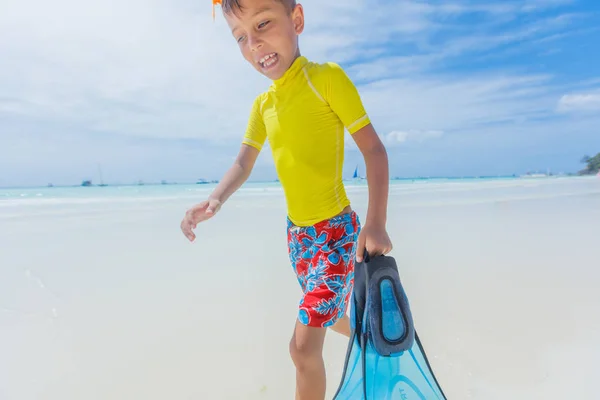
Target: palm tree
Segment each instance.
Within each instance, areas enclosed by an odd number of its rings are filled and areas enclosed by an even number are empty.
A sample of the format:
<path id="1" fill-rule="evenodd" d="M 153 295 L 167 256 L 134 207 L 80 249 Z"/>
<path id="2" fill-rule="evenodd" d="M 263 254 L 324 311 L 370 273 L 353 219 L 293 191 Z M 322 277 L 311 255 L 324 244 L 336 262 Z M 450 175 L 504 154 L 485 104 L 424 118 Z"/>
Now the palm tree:
<path id="1" fill-rule="evenodd" d="M 600 171 L 600 153 L 599 153 L 593 157 L 590 157 L 586 155 L 581 159 L 581 162 L 587 164 L 586 168 L 578 173 L 581 175 L 585 175 L 596 174 Z"/>

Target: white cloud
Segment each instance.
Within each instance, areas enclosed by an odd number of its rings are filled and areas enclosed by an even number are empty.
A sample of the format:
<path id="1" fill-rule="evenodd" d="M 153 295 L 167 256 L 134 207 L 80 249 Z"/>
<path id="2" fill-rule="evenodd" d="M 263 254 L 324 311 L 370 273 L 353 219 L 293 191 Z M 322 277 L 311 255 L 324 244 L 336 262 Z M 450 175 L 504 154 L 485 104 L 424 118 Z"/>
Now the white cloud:
<path id="1" fill-rule="evenodd" d="M 248 112 L 251 99 L 264 85 L 264 80 L 252 73 L 242 59 L 222 20 L 212 23 L 209 5 L 200 7 L 190 2 L 145 1 L 133 0 L 125 2 L 98 1 L 82 3 L 74 0 L 61 0 L 50 3 L 8 0 L 8 13 L 0 15 L 0 58 L 11 61 L 0 66 L 0 84 L 4 97 L 11 99 L 12 108 L 25 116 L 53 120 L 117 133 L 164 137 L 188 137 L 217 136 L 239 126 Z"/>
<path id="2" fill-rule="evenodd" d="M 567 4 L 572 4 L 575 0 L 528 0 L 524 2 L 522 7 L 523 11 L 536 11 L 556 7 Z"/>
<path id="3" fill-rule="evenodd" d="M 480 76 L 474 75 L 468 78 L 450 75 L 435 78 L 430 76 L 417 79 L 393 79 L 367 84 L 362 89 L 363 97 L 376 127 L 379 132 L 386 132 L 394 130 L 443 131 L 466 129 L 487 124 L 500 123 L 544 116 L 551 114 L 557 93 L 547 86 L 547 78 L 542 76 L 507 75 L 503 76 L 485 74 Z"/>
<path id="4" fill-rule="evenodd" d="M 414 130 L 410 130 L 406 131 L 392 131 L 383 136 L 383 142 L 388 146 L 392 146 L 400 144 L 409 141 L 421 142 L 432 139 L 440 138 L 444 133 L 443 131 L 435 130 L 426 131 Z"/>
<path id="5" fill-rule="evenodd" d="M 74 0 L 59 0 L 48 3 L 31 0 L 5 0 L 0 22 L 0 58 L 7 61 L 0 66 L 0 85 L 4 98 L 0 110 L 6 113 L 79 125 L 95 130 L 142 136 L 204 138 L 237 138 L 244 127 L 251 99 L 269 83 L 245 64 L 221 16 L 213 24 L 209 4 L 202 5 L 191 1 L 142 0 L 81 2 Z M 339 4 L 306 0 L 307 30 L 302 40 L 303 52 L 319 60 L 332 59 L 341 62 L 359 57 L 382 56 L 391 41 L 419 43 L 441 28 L 438 17 L 473 12 L 507 12 L 512 10 L 501 2 L 485 5 L 463 3 L 436 5 L 419 2 L 401 2 L 378 7 L 367 1 L 356 0 Z M 371 79 L 418 72 L 429 63 L 482 45 L 493 46 L 490 37 L 472 38 L 469 34 L 425 55 L 413 57 L 395 56 L 357 65 L 349 69 L 356 79 Z M 555 2 L 524 2 L 544 7 Z M 400 91 L 403 81 L 388 81 Z"/>
<path id="6" fill-rule="evenodd" d="M 560 112 L 584 112 L 589 111 L 596 112 L 600 112 L 600 90 L 596 91 L 597 92 L 566 94 L 561 97 L 558 103 L 557 110 Z"/>

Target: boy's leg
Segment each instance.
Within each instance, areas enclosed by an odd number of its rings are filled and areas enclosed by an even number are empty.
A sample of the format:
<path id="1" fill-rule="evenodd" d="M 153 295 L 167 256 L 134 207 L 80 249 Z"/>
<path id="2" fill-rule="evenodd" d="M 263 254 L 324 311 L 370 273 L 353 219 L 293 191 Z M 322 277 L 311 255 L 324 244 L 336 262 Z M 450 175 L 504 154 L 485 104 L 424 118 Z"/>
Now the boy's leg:
<path id="1" fill-rule="evenodd" d="M 290 342 L 290 353 L 296 369 L 296 400 L 324 400 L 326 389 L 326 376 L 324 363 L 322 353 L 324 340 L 326 332 L 326 328 L 313 327 L 304 325 L 296 319 L 295 331 Z"/>
<path id="2" fill-rule="evenodd" d="M 345 314 L 335 323 L 335 324 L 330 327 L 332 330 L 349 338 L 351 334 L 351 329 L 349 317 Z"/>
<path id="3" fill-rule="evenodd" d="M 306 228 L 294 229 L 288 221 L 288 245 L 293 268 L 304 293 L 294 331 L 290 344 L 290 353 L 296 369 L 296 400 L 324 400 L 326 385 L 326 377 L 322 352 L 327 326 L 340 333 L 350 337 L 350 324 L 345 312 L 351 295 L 356 241 L 360 227 L 356 214 L 352 213 Z"/>

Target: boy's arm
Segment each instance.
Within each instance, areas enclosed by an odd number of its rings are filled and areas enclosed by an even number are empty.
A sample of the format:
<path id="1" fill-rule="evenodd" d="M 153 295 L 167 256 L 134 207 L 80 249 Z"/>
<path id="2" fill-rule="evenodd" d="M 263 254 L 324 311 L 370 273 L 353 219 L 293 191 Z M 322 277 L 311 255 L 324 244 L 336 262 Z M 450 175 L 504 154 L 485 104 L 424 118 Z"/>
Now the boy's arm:
<path id="1" fill-rule="evenodd" d="M 222 179 L 207 200 L 201 202 L 187 211 L 181 223 L 181 228 L 185 236 L 193 243 L 196 237 L 193 231 L 199 223 L 208 219 L 214 215 L 225 201 L 246 181 L 250 174 L 257 158 L 259 150 L 243 143 L 235 161 L 225 174 Z"/>
<path id="2" fill-rule="evenodd" d="M 365 225 L 385 229 L 387 217 L 387 209 L 389 186 L 389 169 L 387 152 L 384 146 L 371 123 L 358 130 L 352 136 L 363 156 L 365 161 L 369 195 L 368 207 Z"/>
<path id="3" fill-rule="evenodd" d="M 253 168 L 267 135 L 266 130 L 262 116 L 262 106 L 263 96 L 259 95 L 255 99 L 252 105 L 246 129 L 240 150 L 234 162 L 215 189 L 208 198 L 214 200 L 220 205 L 224 203 L 248 178 Z"/>
<path id="4" fill-rule="evenodd" d="M 329 62 L 318 79 L 318 86 L 322 89 L 324 99 L 339 118 L 354 140 L 363 155 L 366 166 L 369 196 L 367 215 L 365 221 L 365 225 L 359 234 L 357 246 L 357 261 L 362 262 L 364 250 L 368 250 L 371 255 L 387 254 L 393 248 L 386 230 L 389 178 L 388 156 L 384 146 L 372 125 L 357 89 L 348 76 L 340 66 Z"/>
<path id="5" fill-rule="evenodd" d="M 219 204 L 223 204 L 249 177 L 259 154 L 259 150 L 256 148 L 246 144 L 242 144 L 241 148 L 232 166 L 230 167 L 212 193 L 210 194 L 209 199 L 216 200 Z"/>
<path id="6" fill-rule="evenodd" d="M 323 70 L 318 86 L 322 89 L 324 98 L 339 118 L 354 140 L 363 155 L 366 164 L 369 193 L 369 202 L 366 221 L 366 225 L 385 230 L 387 214 L 387 206 L 389 179 L 388 162 L 387 153 L 384 146 L 372 125 L 357 88 L 342 68 L 337 63 L 327 63 L 327 68 Z"/>

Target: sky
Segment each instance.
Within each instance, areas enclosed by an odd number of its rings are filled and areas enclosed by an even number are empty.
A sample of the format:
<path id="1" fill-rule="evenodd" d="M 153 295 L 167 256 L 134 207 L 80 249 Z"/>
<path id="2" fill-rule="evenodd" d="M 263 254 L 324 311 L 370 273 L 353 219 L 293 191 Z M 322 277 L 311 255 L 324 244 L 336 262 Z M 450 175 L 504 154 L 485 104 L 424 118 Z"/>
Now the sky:
<path id="1" fill-rule="evenodd" d="M 83 179 L 102 180 L 109 183 L 158 182 L 193 182 L 200 178 L 220 179 L 237 155 L 253 99 L 271 84 L 245 61 L 218 8 L 213 22 L 211 1 L 169 0 L 2 0 L 0 7 L 0 186 L 79 184 Z M 305 29 L 300 38 L 301 53 L 314 62 L 332 61 L 341 65 L 356 84 L 374 126 L 387 148 L 391 177 L 508 175 L 539 171 L 572 172 L 582 169 L 581 156 L 600 153 L 600 2 L 589 0 L 528 0 L 452 1 L 354 0 L 338 1 L 304 0 Z M 346 132 L 344 177 L 350 178 L 356 165 L 364 176 L 364 159 Z M 272 180 L 276 177 L 269 146 L 264 147 L 250 180 Z"/>

